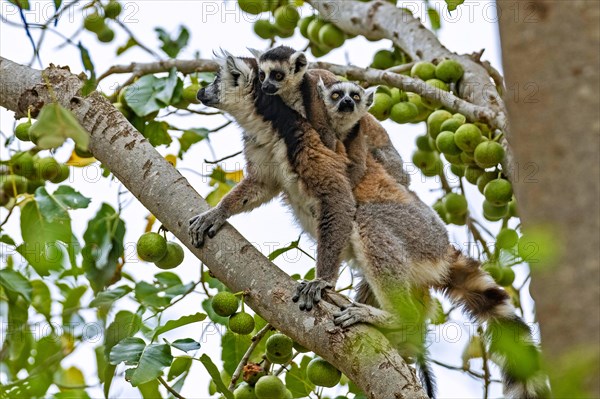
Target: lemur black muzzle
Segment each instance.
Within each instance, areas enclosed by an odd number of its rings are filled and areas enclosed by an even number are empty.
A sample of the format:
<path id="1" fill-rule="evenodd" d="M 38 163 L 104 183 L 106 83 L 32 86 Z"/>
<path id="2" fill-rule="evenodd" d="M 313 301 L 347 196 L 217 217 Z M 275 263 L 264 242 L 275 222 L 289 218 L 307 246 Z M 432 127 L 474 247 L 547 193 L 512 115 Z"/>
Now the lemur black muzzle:
<path id="1" fill-rule="evenodd" d="M 265 94 L 272 95 L 276 94 L 278 90 L 278 88 L 274 85 L 270 83 L 264 83 L 262 86 L 262 90 Z"/>
<path id="2" fill-rule="evenodd" d="M 349 98 L 344 98 L 340 103 L 338 109 L 339 112 L 353 112 L 354 110 L 354 102 Z"/>

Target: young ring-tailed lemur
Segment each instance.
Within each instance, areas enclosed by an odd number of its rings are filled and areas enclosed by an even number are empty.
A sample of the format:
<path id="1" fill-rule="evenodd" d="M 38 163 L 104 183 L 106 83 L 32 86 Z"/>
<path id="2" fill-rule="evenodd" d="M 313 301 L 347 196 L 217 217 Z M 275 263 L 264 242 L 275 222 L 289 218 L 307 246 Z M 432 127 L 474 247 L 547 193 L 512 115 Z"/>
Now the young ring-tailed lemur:
<path id="1" fill-rule="evenodd" d="M 357 207 L 356 221 L 359 227 L 359 240 L 353 235 L 354 262 L 362 272 L 377 301 L 384 310 L 393 310 L 395 301 L 391 299 L 401 286 L 408 289 L 431 287 L 439 289 L 477 321 L 487 323 L 487 335 L 494 360 L 503 368 L 505 395 L 514 398 L 542 398 L 550 396 L 547 382 L 538 363 L 525 376 L 520 372 L 517 358 L 511 350 L 498 345 L 497 331 L 510 331 L 515 338 L 516 346 L 539 357 L 538 350 L 532 339 L 529 327 L 517 316 L 507 293 L 493 281 L 491 277 L 481 269 L 479 262 L 466 256 L 449 246 L 445 227 L 430 208 L 424 204 L 412 193 L 402 199 L 384 198 L 384 192 L 378 184 L 371 185 L 371 194 L 366 197 L 358 195 L 362 182 L 354 190 Z M 259 56 L 259 65 L 263 86 L 270 93 L 279 93 L 285 102 L 296 109 L 303 107 L 309 121 L 315 126 L 322 126 L 323 116 L 318 112 L 325 110 L 328 121 L 340 120 L 339 107 L 326 105 L 333 99 L 328 94 L 326 83 L 319 85 L 323 97 L 320 102 L 306 95 L 307 79 L 301 77 L 306 63 L 301 55 L 289 48 L 275 48 Z M 358 304 L 339 313 L 334 321 L 345 327 L 358 322 L 365 322 L 384 327 L 394 325 L 394 316 L 381 310 Z M 363 180 L 367 180 L 377 163 L 367 162 L 367 169 Z M 304 93 L 303 99 L 310 98 L 310 102 L 300 100 L 298 92 Z M 359 131 L 368 134 L 362 125 L 362 118 Z M 344 132 L 337 131 L 338 137 L 342 137 Z M 337 126 L 329 126 L 335 131 Z M 316 128 L 320 132 L 327 130 Z"/>

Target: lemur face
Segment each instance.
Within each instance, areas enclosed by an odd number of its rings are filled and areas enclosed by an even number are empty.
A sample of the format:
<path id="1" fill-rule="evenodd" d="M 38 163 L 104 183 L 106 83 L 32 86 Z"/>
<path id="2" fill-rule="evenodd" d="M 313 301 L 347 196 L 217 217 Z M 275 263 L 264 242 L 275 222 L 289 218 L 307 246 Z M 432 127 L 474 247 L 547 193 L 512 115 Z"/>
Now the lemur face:
<path id="1" fill-rule="evenodd" d="M 319 82 L 319 89 L 323 100 L 327 108 L 331 112 L 346 114 L 350 114 L 355 113 L 360 114 L 360 117 L 364 116 L 373 102 L 373 92 L 370 90 L 366 90 L 354 83 L 350 82 L 338 82 L 326 88 L 322 82 Z"/>
<path id="2" fill-rule="evenodd" d="M 281 94 L 289 90 L 296 90 L 299 83 L 303 76 L 307 66 L 307 61 L 305 55 L 301 52 L 297 52 L 292 48 L 284 46 L 280 46 L 270 50 L 262 54 L 254 53 L 257 58 L 259 70 L 259 79 L 262 85 L 262 90 L 265 94 L 272 95 Z"/>
<path id="3" fill-rule="evenodd" d="M 221 66 L 214 81 L 209 85 L 198 92 L 197 97 L 204 105 L 220 109 L 229 112 L 238 108 L 247 103 L 247 96 L 251 95 L 253 82 L 256 71 L 255 63 L 253 59 L 235 57 L 230 54 L 223 51 L 222 54 L 217 54 L 217 60 Z"/>

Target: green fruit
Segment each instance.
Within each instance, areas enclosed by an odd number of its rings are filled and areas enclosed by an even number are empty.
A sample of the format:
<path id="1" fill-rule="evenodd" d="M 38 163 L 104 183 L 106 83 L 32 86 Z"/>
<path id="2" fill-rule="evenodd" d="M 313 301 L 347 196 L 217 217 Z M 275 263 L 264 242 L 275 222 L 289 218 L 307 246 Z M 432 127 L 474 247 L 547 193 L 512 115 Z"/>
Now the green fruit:
<path id="1" fill-rule="evenodd" d="M 408 101 L 416 105 L 419 113 L 414 119 L 413 122 L 421 122 L 426 120 L 431 113 L 431 109 L 427 108 L 423 103 L 421 96 L 415 93 L 407 92 Z"/>
<path id="2" fill-rule="evenodd" d="M 12 199 L 10 195 L 1 187 L 0 188 L 0 206 L 4 207 L 8 207 L 8 205 L 11 201 Z"/>
<path id="3" fill-rule="evenodd" d="M 441 131 L 447 131 L 456 132 L 456 130 L 465 122 L 462 122 L 458 119 L 453 116 L 449 119 L 445 120 L 442 124 L 440 128 Z"/>
<path id="4" fill-rule="evenodd" d="M 334 25 L 330 23 L 326 23 L 319 31 L 319 41 L 325 45 L 332 48 L 337 48 L 343 45 L 345 40 L 345 36 L 344 32 Z"/>
<path id="5" fill-rule="evenodd" d="M 503 272 L 503 268 L 500 267 L 494 264 L 486 264 L 483 268 L 484 272 L 485 271 L 497 282 L 502 278 Z"/>
<path id="6" fill-rule="evenodd" d="M 52 157 L 40 158 L 34 165 L 36 177 L 45 180 L 51 180 L 57 177 L 61 172 L 61 167 L 59 163 Z"/>
<path id="7" fill-rule="evenodd" d="M 509 203 L 509 216 L 512 217 L 518 217 L 518 210 L 516 200 L 513 198 Z"/>
<path id="8" fill-rule="evenodd" d="M 463 163 L 466 165 L 475 165 L 475 161 L 473 155 L 466 152 L 462 152 L 460 155 L 461 161 Z"/>
<path id="9" fill-rule="evenodd" d="M 478 184 L 477 183 L 477 179 L 485 172 L 482 169 L 476 166 L 468 165 L 465 170 L 465 174 L 464 175 L 466 180 L 470 183 L 474 185 Z"/>
<path id="10" fill-rule="evenodd" d="M 29 129 L 32 124 L 28 121 L 18 124 L 15 129 L 15 135 L 19 140 L 27 142 L 30 141 L 29 134 Z"/>
<path id="11" fill-rule="evenodd" d="M 485 172 L 479 176 L 476 183 L 479 191 L 482 195 L 484 192 L 485 186 L 491 181 L 497 178 L 498 174 L 499 173 L 493 172 Z"/>
<path id="12" fill-rule="evenodd" d="M 121 12 L 122 10 L 121 4 L 117 1 L 111 0 L 104 7 L 104 14 L 106 18 L 112 19 L 116 19 Z"/>
<path id="13" fill-rule="evenodd" d="M 400 102 L 394 105 L 393 105 L 390 111 L 390 118 L 395 122 L 400 124 L 412 122 L 418 115 L 419 111 L 416 105 L 410 102 Z"/>
<path id="14" fill-rule="evenodd" d="M 447 216 L 448 223 L 454 224 L 460 226 L 462 226 L 466 224 L 466 214 L 461 215 L 453 214 L 448 213 Z"/>
<path id="15" fill-rule="evenodd" d="M 239 305 L 239 301 L 236 295 L 226 291 L 223 291 L 218 293 L 213 297 L 212 302 L 212 307 L 216 314 L 220 316 L 226 317 L 230 316 L 236 312 Z"/>
<path id="16" fill-rule="evenodd" d="M 198 104 L 200 103 L 197 97 L 198 92 L 201 88 L 200 84 L 196 83 L 188 86 L 183 89 L 182 98 L 184 98 L 182 99 L 191 103 Z"/>
<path id="17" fill-rule="evenodd" d="M 273 38 L 276 34 L 276 29 L 270 21 L 260 19 L 255 22 L 254 27 L 254 31 L 260 38 L 265 39 L 269 39 Z"/>
<path id="18" fill-rule="evenodd" d="M 377 87 L 375 92 L 378 93 L 383 93 L 391 97 L 392 97 L 392 90 L 390 87 L 383 85 L 381 85 Z"/>
<path id="19" fill-rule="evenodd" d="M 443 200 L 442 201 L 441 199 L 435 202 L 432 207 L 440 217 L 445 223 L 448 223 L 447 217 L 447 213 Z"/>
<path id="20" fill-rule="evenodd" d="M 439 110 L 431 113 L 427 120 L 428 133 L 431 137 L 435 139 L 440 132 L 441 126 L 443 122 L 451 118 L 453 116 L 447 111 L 443 110 Z"/>
<path id="21" fill-rule="evenodd" d="M 401 92 L 400 89 L 394 87 L 394 88 L 389 89 L 390 95 L 392 99 L 392 104 L 396 104 L 402 101 L 407 101 L 408 99 L 405 93 Z M 403 97 L 407 98 L 403 100 Z"/>
<path id="22" fill-rule="evenodd" d="M 487 184 L 484 189 L 484 195 L 486 199 L 491 203 L 497 206 L 506 205 L 512 198 L 513 192 L 511 183 L 507 180 L 503 179 L 494 179 Z"/>
<path id="23" fill-rule="evenodd" d="M 454 193 L 448 193 L 443 200 L 445 208 L 448 213 L 452 215 L 463 215 L 467 212 L 468 208 L 468 204 L 466 199 L 463 195 Z"/>
<path id="24" fill-rule="evenodd" d="M 114 38 L 115 34 L 113 30 L 106 26 L 101 30 L 101 31 L 97 33 L 97 37 L 100 42 L 107 43 L 111 42 Z"/>
<path id="25" fill-rule="evenodd" d="M 229 317 L 229 327 L 232 332 L 242 335 L 246 335 L 251 333 L 254 329 L 255 324 L 254 319 L 250 314 L 244 312 L 240 312 L 233 315 Z"/>
<path id="26" fill-rule="evenodd" d="M 142 235 L 138 240 L 137 245 L 137 249 L 138 257 L 143 260 L 149 262 L 154 262 L 159 260 L 166 256 L 167 252 L 167 243 L 163 236 L 157 233 L 151 232 L 147 232 Z"/>
<path id="27" fill-rule="evenodd" d="M 308 348 L 306 348 L 297 342 L 294 342 L 293 347 L 297 352 L 302 353 L 306 353 L 310 351 Z"/>
<path id="28" fill-rule="evenodd" d="M 184 256 L 184 252 L 182 247 L 178 243 L 174 242 L 167 242 L 167 251 L 165 256 L 159 260 L 154 262 L 156 266 L 162 269 L 170 269 L 174 268 L 178 266 L 183 262 Z"/>
<path id="29" fill-rule="evenodd" d="M 496 280 L 498 284 L 504 287 L 506 287 L 512 285 L 515 279 L 515 275 L 514 271 L 510 268 L 506 267 L 508 268 L 503 268 L 501 277 L 497 280 Z"/>
<path id="30" fill-rule="evenodd" d="M 308 38 L 308 27 L 311 21 L 312 22 L 315 18 L 315 16 L 309 16 L 301 19 L 298 23 L 298 25 L 301 35 L 305 37 L 306 38 Z"/>
<path id="31" fill-rule="evenodd" d="M 311 43 L 310 46 L 311 52 L 313 56 L 317 57 L 317 58 L 325 55 L 331 51 L 331 49 L 319 45 L 315 43 Z"/>
<path id="32" fill-rule="evenodd" d="M 429 151 L 427 152 L 433 151 L 429 143 L 429 139 L 427 135 L 420 135 L 422 136 L 417 136 L 416 141 L 417 148 L 422 151 Z"/>
<path id="33" fill-rule="evenodd" d="M 503 249 L 510 249 L 514 247 L 517 243 L 519 238 L 518 234 L 514 229 L 505 228 L 500 231 L 496 237 L 496 247 Z"/>
<path id="34" fill-rule="evenodd" d="M 279 333 L 273 335 L 267 339 L 266 344 L 266 351 L 277 356 L 283 356 L 288 354 L 292 352 L 293 344 L 294 344 L 293 340 L 284 334 Z"/>
<path id="35" fill-rule="evenodd" d="M 425 82 L 425 83 L 429 85 L 444 91 L 449 91 L 449 88 L 446 83 L 438 79 L 430 79 Z"/>
<path id="36" fill-rule="evenodd" d="M 285 5 L 277 8 L 274 13 L 275 25 L 281 29 L 286 31 L 290 30 L 294 30 L 300 19 L 300 16 L 297 9 L 292 5 Z"/>
<path id="37" fill-rule="evenodd" d="M 463 166 L 462 160 L 461 159 L 459 155 L 456 155 L 444 154 L 444 158 L 452 165 Z M 437 143 L 436 146 L 437 148 Z"/>
<path id="38" fill-rule="evenodd" d="M 458 147 L 464 151 L 470 153 L 474 152 L 478 144 L 483 140 L 482 138 L 481 131 L 476 125 L 467 123 L 461 126 L 456 130 L 455 135 L 455 141 Z"/>
<path id="39" fill-rule="evenodd" d="M 105 26 L 104 18 L 99 15 L 99 14 L 95 12 L 85 17 L 84 22 L 84 28 L 91 32 L 98 33 L 104 29 L 106 25 Z"/>
<path id="40" fill-rule="evenodd" d="M 284 396 L 283 399 L 293 399 L 293 395 L 291 391 L 288 389 L 287 388 Z"/>
<path id="41" fill-rule="evenodd" d="M 463 177 L 465 172 L 465 167 L 461 165 L 459 165 L 451 164 L 451 165 L 450 169 L 453 174 L 459 177 Z"/>
<path id="42" fill-rule="evenodd" d="M 286 389 L 282 381 L 277 377 L 273 375 L 267 375 L 259 379 L 255 386 L 255 393 L 258 399 L 283 399 L 286 394 Z"/>
<path id="43" fill-rule="evenodd" d="M 439 157 L 435 152 L 418 150 L 413 153 L 412 160 L 414 165 L 415 164 L 419 169 L 424 170 L 431 169 L 436 164 L 439 159 Z"/>
<path id="44" fill-rule="evenodd" d="M 445 82 L 456 82 L 463 76 L 464 72 L 463 67 L 457 61 L 448 59 L 441 62 L 436 66 L 435 70 L 435 74 L 437 78 Z"/>
<path id="45" fill-rule="evenodd" d="M 255 388 L 244 382 L 243 382 L 233 391 L 234 397 L 236 399 L 257 399 L 257 397 L 255 393 Z"/>
<path id="46" fill-rule="evenodd" d="M 329 387 L 333 387 L 338 384 L 341 378 L 341 372 L 332 365 L 320 358 L 316 358 L 311 360 L 307 367 L 307 376 L 309 380 L 314 384 L 320 386 Z"/>
<path id="47" fill-rule="evenodd" d="M 462 152 L 460 148 L 455 144 L 454 137 L 454 133 L 450 131 L 442 131 L 436 138 L 436 145 L 439 151 L 444 154 L 453 155 L 458 155 Z"/>
<path id="48" fill-rule="evenodd" d="M 2 187 L 6 195 L 10 197 L 15 197 L 20 194 L 26 193 L 27 191 L 28 181 L 25 177 L 17 175 L 10 175 L 5 177 L 3 182 Z"/>
<path id="49" fill-rule="evenodd" d="M 27 183 L 27 193 L 32 194 L 37 190 L 37 188 L 44 186 L 46 182 L 43 180 L 28 180 Z"/>
<path id="50" fill-rule="evenodd" d="M 384 93 L 374 93 L 374 101 L 372 106 L 370 107 L 369 112 L 376 118 L 381 121 L 385 120 L 389 117 L 392 106 L 392 100 L 390 96 Z"/>
<path id="51" fill-rule="evenodd" d="M 466 122 L 466 117 L 462 114 L 458 113 L 454 113 L 456 114 L 453 114 L 452 118 L 456 119 L 461 122 L 461 124 L 467 123 Z"/>
<path id="52" fill-rule="evenodd" d="M 476 164 L 482 168 L 487 168 L 495 166 L 503 160 L 505 152 L 501 144 L 493 141 L 484 141 L 477 146 L 474 153 L 474 157 Z"/>
<path id="53" fill-rule="evenodd" d="M 70 170 L 69 165 L 65 164 L 60 164 L 60 170 L 56 177 L 52 179 L 49 181 L 55 184 L 56 184 L 60 183 L 64 181 L 68 178 L 70 174 Z"/>
<path id="54" fill-rule="evenodd" d="M 415 64 L 411 69 L 410 74 L 413 77 L 415 77 L 425 81 L 432 79 L 436 77 L 435 75 L 436 67 L 433 63 L 424 61 L 420 61 Z"/>
<path id="55" fill-rule="evenodd" d="M 321 44 L 319 40 L 319 33 L 321 28 L 325 25 L 325 21 L 321 19 L 315 18 L 314 20 L 310 22 L 307 29 L 307 33 L 308 39 L 312 42 L 317 44 Z"/>
<path id="56" fill-rule="evenodd" d="M 241 10 L 246 12 L 250 14 L 257 15 L 266 10 L 266 5 L 264 0 L 238 0 L 238 3 Z"/>
<path id="57" fill-rule="evenodd" d="M 507 215 L 508 211 L 508 206 L 506 205 L 497 206 L 486 200 L 484 200 L 482 205 L 483 209 L 483 214 L 485 218 L 491 221 L 496 221 L 501 219 Z"/>
<path id="58" fill-rule="evenodd" d="M 375 53 L 371 67 L 377 69 L 386 69 L 390 68 L 396 64 L 396 60 L 393 52 L 388 50 L 380 50 Z"/>
<path id="59" fill-rule="evenodd" d="M 13 155 L 10 160 L 10 165 L 13 173 L 23 176 L 31 176 L 34 172 L 34 160 L 33 156 L 30 152 L 26 151 L 27 152 L 20 152 Z"/>
<path id="60" fill-rule="evenodd" d="M 276 355 L 272 353 L 268 352 L 266 354 L 267 359 L 272 363 L 277 364 L 285 364 L 289 362 L 292 358 L 294 353 L 290 352 L 289 353 L 282 355 Z"/>

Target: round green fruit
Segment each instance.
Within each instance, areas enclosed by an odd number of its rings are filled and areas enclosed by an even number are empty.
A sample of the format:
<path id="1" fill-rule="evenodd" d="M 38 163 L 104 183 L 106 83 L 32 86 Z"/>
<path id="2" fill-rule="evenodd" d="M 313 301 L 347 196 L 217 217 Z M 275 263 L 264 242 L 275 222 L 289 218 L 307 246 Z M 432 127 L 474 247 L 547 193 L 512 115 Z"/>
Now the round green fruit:
<path id="1" fill-rule="evenodd" d="M 277 377 L 273 375 L 268 375 L 260 378 L 255 386 L 255 393 L 258 399 L 283 399 L 286 394 L 286 390 L 285 386 L 281 380 Z"/>
<path id="2" fill-rule="evenodd" d="M 444 82 L 438 79 L 437 79 L 433 78 L 435 79 L 430 79 L 425 82 L 427 84 L 434 87 L 444 91 L 449 91 L 449 89 L 448 85 Z"/>
<path id="3" fill-rule="evenodd" d="M 257 15 L 266 10 L 266 4 L 264 0 L 238 0 L 238 3 L 241 10 L 246 12 L 250 14 Z"/>
<path id="4" fill-rule="evenodd" d="M 11 157 L 10 162 L 11 168 L 13 173 L 23 176 L 31 176 L 34 172 L 34 160 L 33 155 L 28 151 L 20 152 L 15 154 Z"/>
<path id="5" fill-rule="evenodd" d="M 393 52 L 388 50 L 380 50 L 375 53 L 371 67 L 377 69 L 386 69 L 390 68 L 396 64 L 396 60 Z"/>
<path id="6" fill-rule="evenodd" d="M 343 45 L 345 38 L 345 33 L 336 26 L 330 23 L 326 23 L 319 31 L 319 39 L 320 43 L 332 48 L 337 48 Z"/>
<path id="7" fill-rule="evenodd" d="M 267 20 L 260 19 L 255 22 L 254 27 L 254 31 L 260 38 L 265 39 L 269 39 L 273 38 L 276 34 L 276 30 L 272 23 Z"/>
<path id="8" fill-rule="evenodd" d="M 415 93 L 407 92 L 408 101 L 416 106 L 418 110 L 418 115 L 414 118 L 413 122 L 421 122 L 427 120 L 428 116 L 433 112 L 427 107 L 423 103 L 421 96 Z"/>
<path id="9" fill-rule="evenodd" d="M 471 154 L 466 152 L 462 152 L 460 155 L 461 161 L 463 164 L 468 165 L 475 165 L 475 163 L 474 156 Z"/>
<path id="10" fill-rule="evenodd" d="M 474 153 L 474 157 L 476 164 L 482 168 L 487 168 L 495 166 L 503 160 L 505 153 L 504 149 L 501 144 L 493 141 L 484 141 L 477 146 Z"/>
<path id="11" fill-rule="evenodd" d="M 479 176 L 476 183 L 479 191 L 482 195 L 484 192 L 485 186 L 491 181 L 497 178 L 498 174 L 499 173 L 493 172 L 485 172 Z"/>
<path id="12" fill-rule="evenodd" d="M 460 155 L 456 155 L 444 154 L 444 157 L 451 165 L 464 166 L 460 157 Z M 437 143 L 436 146 L 437 148 Z"/>
<path id="13" fill-rule="evenodd" d="M 6 195 L 10 197 L 15 197 L 20 194 L 27 193 L 28 182 L 27 178 L 17 175 L 10 175 L 5 177 L 4 176 L 2 187 Z"/>
<path id="14" fill-rule="evenodd" d="M 165 256 L 159 260 L 154 262 L 157 267 L 163 269 L 170 269 L 174 268 L 178 266 L 183 262 L 184 256 L 184 252 L 182 247 L 178 243 L 174 242 L 167 242 L 167 251 Z"/>
<path id="15" fill-rule="evenodd" d="M 293 347 L 293 349 L 300 353 L 306 353 L 310 351 L 309 349 L 303 346 L 297 342 L 294 342 Z"/>
<path id="16" fill-rule="evenodd" d="M 397 104 L 393 105 L 390 111 L 390 119 L 397 123 L 402 124 L 411 122 L 419 115 L 419 111 L 416 105 L 410 102 L 398 102 Z"/>
<path id="17" fill-rule="evenodd" d="M 299 11 L 292 5 L 284 5 L 277 8 L 274 13 L 275 25 L 282 30 L 287 31 L 294 30 L 300 19 Z"/>
<path id="18" fill-rule="evenodd" d="M 236 399 L 257 399 L 257 397 L 255 393 L 255 388 L 244 382 L 243 382 L 233 391 L 234 397 Z"/>
<path id="19" fill-rule="evenodd" d="M 106 25 L 105 26 L 104 18 L 99 15 L 99 14 L 95 12 L 85 17 L 84 22 L 84 28 L 89 31 L 94 33 L 98 33 L 104 29 Z"/>
<path id="20" fill-rule="evenodd" d="M 485 172 L 481 168 L 472 165 L 468 165 L 465 170 L 465 174 L 464 175 L 466 180 L 470 183 L 474 185 L 478 184 L 477 183 L 477 179 Z"/>
<path id="21" fill-rule="evenodd" d="M 445 223 L 448 223 L 447 218 L 447 213 L 443 200 L 440 199 L 433 204 L 432 207 L 440 217 Z"/>
<path id="22" fill-rule="evenodd" d="M 467 123 L 461 126 L 456 130 L 455 135 L 455 141 L 458 147 L 462 150 L 470 153 L 474 152 L 477 146 L 483 140 L 482 138 L 481 131 L 476 125 Z"/>
<path id="23" fill-rule="evenodd" d="M 316 18 L 310 22 L 307 29 L 307 33 L 308 39 L 312 42 L 317 44 L 321 44 L 319 38 L 319 33 L 321 28 L 325 25 L 325 21 L 321 19 Z"/>
<path id="24" fill-rule="evenodd" d="M 65 164 L 60 164 L 60 170 L 56 177 L 52 179 L 50 179 L 50 182 L 57 184 L 62 182 L 66 180 L 70 175 L 70 170 L 69 165 Z"/>
<path id="25" fill-rule="evenodd" d="M 436 66 L 435 70 L 435 74 L 437 78 L 445 82 L 456 82 L 464 75 L 464 70 L 460 63 L 454 60 L 449 60 L 449 59 L 441 62 Z"/>
<path id="26" fill-rule="evenodd" d="M 392 90 L 390 87 L 383 85 L 381 85 L 377 87 L 375 92 L 378 93 L 383 93 L 391 97 L 392 97 Z"/>
<path id="27" fill-rule="evenodd" d="M 101 31 L 97 33 L 97 37 L 100 42 L 107 43 L 111 42 L 114 39 L 115 33 L 112 29 L 106 26 L 101 30 Z"/>
<path id="28" fill-rule="evenodd" d="M 277 333 L 268 338 L 266 342 L 266 351 L 277 356 L 282 356 L 287 355 L 292 352 L 293 345 L 294 343 L 292 339 L 285 335 L 280 333 Z"/>
<path id="29" fill-rule="evenodd" d="M 316 358 L 311 360 L 307 367 L 307 376 L 309 380 L 314 384 L 320 386 L 329 387 L 333 387 L 338 384 L 341 378 L 341 372 L 333 366 L 324 360 L 320 358 Z"/>
<path id="30" fill-rule="evenodd" d="M 182 98 L 186 101 L 190 102 L 198 105 L 199 101 L 197 97 L 198 92 L 201 88 L 200 84 L 196 83 L 188 86 L 183 89 Z"/>
<path id="31" fill-rule="evenodd" d="M 463 195 L 454 193 L 448 193 L 443 200 L 445 208 L 448 213 L 452 215 L 465 215 L 468 209 L 468 204 L 466 199 Z"/>
<path id="32" fill-rule="evenodd" d="M 298 23 L 298 27 L 302 36 L 306 38 L 308 38 L 308 27 L 311 21 L 312 22 L 315 18 L 315 16 L 309 16 L 301 19 Z"/>
<path id="33" fill-rule="evenodd" d="M 236 312 L 239 305 L 239 301 L 236 295 L 226 291 L 223 291 L 218 293 L 213 297 L 212 302 L 212 307 L 216 314 L 220 316 L 226 317 L 230 316 Z"/>
<path id="34" fill-rule="evenodd" d="M 293 399 L 293 395 L 291 391 L 288 389 L 287 388 L 284 396 L 283 399 Z"/>
<path id="35" fill-rule="evenodd" d="M 232 332 L 242 335 L 246 335 L 251 333 L 254 329 L 255 324 L 254 319 L 250 314 L 244 312 L 240 312 L 233 315 L 229 317 L 229 327 Z"/>
<path id="36" fill-rule="evenodd" d="M 500 267 L 495 264 L 491 263 L 483 266 L 483 270 L 485 271 L 497 282 L 502 278 L 503 272 L 503 268 Z"/>
<path id="37" fill-rule="evenodd" d="M 484 200 L 482 205 L 483 209 L 483 214 L 486 219 L 492 221 L 497 221 L 503 218 L 507 215 L 508 211 L 508 206 L 506 205 L 497 206 L 490 202 L 486 200 Z"/>
<path id="38" fill-rule="evenodd" d="M 458 113 L 454 113 L 452 117 L 455 119 L 456 119 L 461 122 L 461 124 L 467 123 L 466 122 L 466 117 L 462 114 Z"/>
<path id="39" fill-rule="evenodd" d="M 436 138 L 436 145 L 439 151 L 444 154 L 453 155 L 458 155 L 462 152 L 460 148 L 456 145 L 454 138 L 454 133 L 450 131 L 442 131 Z"/>
<path id="40" fill-rule="evenodd" d="M 500 231 L 496 237 L 496 247 L 503 249 L 510 249 L 514 247 L 517 243 L 519 238 L 518 233 L 513 229 L 505 228 Z"/>
<path id="41" fill-rule="evenodd" d="M 448 213 L 447 216 L 448 223 L 454 224 L 460 226 L 462 226 L 466 224 L 466 214 L 461 215 L 453 214 Z"/>
<path id="42" fill-rule="evenodd" d="M 369 112 L 377 119 L 381 121 L 385 120 L 390 116 L 390 112 L 392 107 L 392 100 L 390 96 L 384 93 L 380 92 L 381 93 L 375 93 L 373 105 L 370 107 Z"/>
<path id="43" fill-rule="evenodd" d="M 36 177 L 45 180 L 51 180 L 57 177 L 61 172 L 61 167 L 59 163 L 55 159 L 51 157 L 46 157 L 38 160 L 34 165 Z"/>
<path id="44" fill-rule="evenodd" d="M 462 121 L 456 118 L 452 117 L 443 122 L 440 128 L 441 131 L 445 131 L 456 132 L 456 130 L 465 122 L 460 122 Z"/>
<path id="45" fill-rule="evenodd" d="M 316 43 L 311 43 L 310 45 L 310 49 L 313 56 L 317 58 L 321 57 L 327 54 L 331 51 L 331 49 L 320 45 Z"/>
<path id="46" fill-rule="evenodd" d="M 436 165 L 439 159 L 439 157 L 435 152 L 418 150 L 413 153 L 412 160 L 414 165 L 415 164 L 418 168 L 422 170 L 426 170 L 430 169 Z"/>
<path id="47" fill-rule="evenodd" d="M 484 189 L 484 195 L 486 199 L 491 203 L 497 206 L 506 205 L 512 198 L 513 192 L 511 183 L 507 180 L 503 179 L 494 179 L 487 184 Z"/>
<path id="48" fill-rule="evenodd" d="M 450 169 L 452 173 L 458 177 L 463 177 L 465 173 L 465 166 L 461 165 L 451 164 L 451 165 Z"/>
<path id="49" fill-rule="evenodd" d="M 497 280 L 496 280 L 498 284 L 504 287 L 506 287 L 512 285 L 515 279 L 515 274 L 513 270 L 511 268 L 507 267 L 508 268 L 503 268 L 501 277 Z"/>
<path id="50" fill-rule="evenodd" d="M 163 236 L 157 233 L 151 232 L 147 232 L 142 235 L 138 240 L 137 245 L 137 249 L 138 257 L 143 260 L 149 262 L 154 262 L 159 260 L 166 256 L 167 252 L 167 243 Z"/>
<path id="51" fill-rule="evenodd" d="M 29 134 L 29 129 L 32 125 L 30 121 L 29 121 L 18 124 L 15 129 L 15 136 L 20 140 L 26 142 L 30 141 Z"/>
<path id="52" fill-rule="evenodd" d="M 285 364 L 289 362 L 292 358 L 294 353 L 290 352 L 287 354 L 282 355 L 278 355 L 268 352 L 267 351 L 266 356 L 269 361 L 274 364 Z"/>
<path id="53" fill-rule="evenodd" d="M 405 95 L 405 93 L 400 91 L 400 89 L 394 87 L 394 88 L 389 89 L 390 95 L 392 99 L 392 104 L 396 104 L 402 101 L 407 101 L 408 99 L 407 95 Z"/>
<path id="54" fill-rule="evenodd" d="M 433 151 L 429 143 L 429 137 L 426 135 L 420 135 L 422 136 L 417 136 L 416 141 L 417 148 L 422 151 L 429 151 L 427 152 Z"/>
<path id="55" fill-rule="evenodd" d="M 46 182 L 43 180 L 39 179 L 33 180 L 29 180 L 28 178 L 27 185 L 27 193 L 32 194 L 37 190 L 37 188 L 44 186 Z"/>
<path id="56" fill-rule="evenodd" d="M 118 1 L 110 0 L 104 7 L 104 13 L 105 17 L 111 19 L 115 19 L 118 17 L 122 10 L 122 6 L 121 5 Z"/>
<path id="57" fill-rule="evenodd" d="M 416 62 L 411 69 L 410 74 L 413 77 L 418 78 L 425 81 L 432 79 L 436 77 L 435 75 L 436 67 L 433 63 L 424 61 Z"/>
<path id="58" fill-rule="evenodd" d="M 442 110 L 438 110 L 431 113 L 428 118 L 427 121 L 428 132 L 430 136 L 435 139 L 441 131 L 441 126 L 443 122 L 451 118 L 453 116 L 448 111 Z"/>

